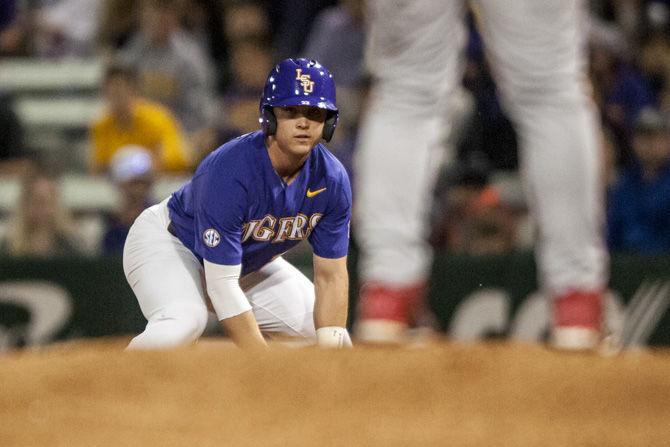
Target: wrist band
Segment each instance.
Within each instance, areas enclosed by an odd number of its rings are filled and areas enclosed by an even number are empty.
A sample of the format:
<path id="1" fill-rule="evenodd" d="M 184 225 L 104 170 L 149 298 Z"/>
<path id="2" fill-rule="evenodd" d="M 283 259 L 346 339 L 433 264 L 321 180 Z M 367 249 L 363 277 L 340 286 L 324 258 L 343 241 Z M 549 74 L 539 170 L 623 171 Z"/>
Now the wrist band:
<path id="1" fill-rule="evenodd" d="M 352 343 L 348 332 L 346 328 L 334 326 L 320 327 L 316 331 L 317 342 L 318 346 L 325 347 L 339 348 L 346 347 L 352 347 Z"/>

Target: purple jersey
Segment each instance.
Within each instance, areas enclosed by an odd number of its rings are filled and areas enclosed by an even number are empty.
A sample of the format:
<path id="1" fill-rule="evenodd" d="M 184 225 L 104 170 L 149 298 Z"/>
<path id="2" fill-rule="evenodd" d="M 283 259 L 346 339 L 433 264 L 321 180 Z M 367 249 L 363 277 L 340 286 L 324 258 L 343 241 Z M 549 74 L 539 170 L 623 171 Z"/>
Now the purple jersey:
<path id="1" fill-rule="evenodd" d="M 257 131 L 234 139 L 212 152 L 198 167 L 192 179 L 173 194 L 168 204 L 170 218 L 181 242 L 200 258 L 216 264 L 233 265 L 242 264 L 242 275 L 258 270 L 276 256 L 285 252 L 307 238 L 315 254 L 325 258 L 339 258 L 347 255 L 352 201 L 349 179 L 341 163 L 320 143 L 314 147 L 297 177 L 288 186 L 275 172 L 265 146 L 263 132 Z"/>

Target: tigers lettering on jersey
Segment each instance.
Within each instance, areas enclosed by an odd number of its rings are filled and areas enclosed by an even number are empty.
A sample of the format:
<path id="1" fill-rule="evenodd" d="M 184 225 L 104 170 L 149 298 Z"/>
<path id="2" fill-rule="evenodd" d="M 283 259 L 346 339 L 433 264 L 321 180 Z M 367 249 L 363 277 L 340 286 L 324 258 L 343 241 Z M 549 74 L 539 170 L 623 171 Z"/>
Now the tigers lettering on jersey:
<path id="1" fill-rule="evenodd" d="M 307 238 L 318 223 L 323 213 L 314 213 L 309 217 L 300 213 L 297 216 L 277 218 L 269 214 L 265 215 L 262 219 L 252 220 L 243 225 L 242 238 L 243 243 L 251 237 L 254 240 L 261 242 L 268 242 L 277 243 L 289 240 L 302 240 Z"/>

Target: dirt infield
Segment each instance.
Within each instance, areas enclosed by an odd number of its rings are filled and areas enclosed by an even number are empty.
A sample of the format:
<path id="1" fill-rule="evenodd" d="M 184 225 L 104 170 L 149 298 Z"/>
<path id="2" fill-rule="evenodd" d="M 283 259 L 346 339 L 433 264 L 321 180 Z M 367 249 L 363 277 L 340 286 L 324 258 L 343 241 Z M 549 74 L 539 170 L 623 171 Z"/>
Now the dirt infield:
<path id="1" fill-rule="evenodd" d="M 209 342 L 196 347 L 167 352 L 123 353 L 120 342 L 66 345 L 35 352 L 16 353 L 0 357 L 0 446 L 339 446 L 670 446 L 670 351 L 632 352 L 612 358 L 553 352 L 538 346 L 505 343 L 472 345 L 439 344 L 413 349 L 358 348 L 348 351 L 278 348 L 259 356 L 246 354 L 229 345 Z"/>

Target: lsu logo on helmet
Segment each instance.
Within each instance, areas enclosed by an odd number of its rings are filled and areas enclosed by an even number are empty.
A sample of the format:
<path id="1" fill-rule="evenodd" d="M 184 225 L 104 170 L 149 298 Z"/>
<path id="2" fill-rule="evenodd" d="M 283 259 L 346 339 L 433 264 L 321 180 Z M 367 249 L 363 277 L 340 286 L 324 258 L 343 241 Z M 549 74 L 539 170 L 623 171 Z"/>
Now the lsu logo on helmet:
<path id="1" fill-rule="evenodd" d="M 304 93 L 312 93 L 314 88 L 314 81 L 311 81 L 311 76 L 308 74 L 302 74 L 302 69 L 297 67 L 296 72 L 296 79 L 300 81 L 303 89 Z"/>

